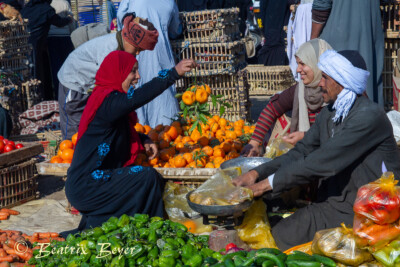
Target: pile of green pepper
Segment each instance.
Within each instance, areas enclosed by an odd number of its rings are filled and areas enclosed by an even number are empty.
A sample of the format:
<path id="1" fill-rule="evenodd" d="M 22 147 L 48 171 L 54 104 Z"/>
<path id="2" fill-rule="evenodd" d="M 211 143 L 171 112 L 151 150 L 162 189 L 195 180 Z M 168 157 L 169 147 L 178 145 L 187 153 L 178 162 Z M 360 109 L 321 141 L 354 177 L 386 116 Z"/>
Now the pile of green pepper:
<path id="1" fill-rule="evenodd" d="M 76 235 L 69 235 L 65 241 L 52 241 L 49 246 L 42 246 L 32 252 L 34 256 L 29 261 L 30 265 L 50 267 L 54 266 L 65 267 L 96 267 L 104 266 L 119 267 L 144 266 L 167 267 L 179 266 L 198 267 L 233 267 L 238 266 L 267 267 L 271 266 L 286 267 L 312 267 L 327 266 L 332 267 L 336 266 L 335 262 L 328 258 L 316 255 L 311 256 L 297 251 L 288 256 L 277 249 L 268 248 L 250 251 L 239 251 L 223 255 L 219 252 L 215 252 L 208 247 L 208 236 L 204 235 L 196 236 L 188 232 L 184 225 L 157 217 L 152 217 L 142 214 L 137 214 L 133 216 L 122 215 L 120 218 L 112 217 L 100 227 L 86 230 Z"/>

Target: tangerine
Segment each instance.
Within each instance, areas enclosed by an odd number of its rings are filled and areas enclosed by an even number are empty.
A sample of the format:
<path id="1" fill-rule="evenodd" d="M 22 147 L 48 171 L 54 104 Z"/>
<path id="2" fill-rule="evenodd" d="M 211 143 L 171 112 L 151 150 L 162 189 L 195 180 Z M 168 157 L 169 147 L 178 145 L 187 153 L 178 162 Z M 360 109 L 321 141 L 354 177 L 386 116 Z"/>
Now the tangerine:
<path id="1" fill-rule="evenodd" d="M 170 147 L 169 146 L 169 142 L 168 142 L 165 140 L 161 140 L 159 143 L 159 148 L 162 149 Z"/>
<path id="2" fill-rule="evenodd" d="M 72 160 L 74 152 L 74 150 L 70 148 L 66 148 L 68 149 L 64 149 L 62 152 L 61 158 L 64 160 Z"/>
<path id="3" fill-rule="evenodd" d="M 209 139 L 205 136 L 201 136 L 197 141 L 198 144 L 203 147 L 208 145 L 209 143 Z"/>
<path id="4" fill-rule="evenodd" d="M 195 222 L 191 220 L 187 220 L 189 221 L 186 221 L 182 224 L 185 225 L 187 227 L 188 231 L 192 233 L 196 233 L 197 226 Z"/>
<path id="5" fill-rule="evenodd" d="M 50 161 L 50 163 L 62 163 L 63 161 L 63 159 L 61 157 L 57 156 L 53 156 Z"/>
<path id="6" fill-rule="evenodd" d="M 212 162 L 208 162 L 205 166 L 205 168 L 215 168 L 214 164 Z"/>
<path id="7" fill-rule="evenodd" d="M 174 163 L 175 167 L 179 168 L 184 167 L 187 165 L 187 161 L 186 160 L 183 156 L 184 155 L 178 154 L 174 159 Z"/>
<path id="8" fill-rule="evenodd" d="M 71 141 L 74 147 L 75 147 L 77 142 L 78 136 L 78 132 L 76 133 L 72 136 Z"/>
<path id="9" fill-rule="evenodd" d="M 147 134 L 151 131 L 151 127 L 149 125 L 145 125 L 143 126 L 145 130 L 145 132 L 143 133 Z"/>
<path id="10" fill-rule="evenodd" d="M 68 140 L 65 140 L 61 142 L 59 148 L 59 149 L 63 151 L 63 150 L 68 149 L 73 149 L 73 145 L 72 141 Z"/>
<path id="11" fill-rule="evenodd" d="M 182 100 L 184 103 L 185 104 L 189 106 L 193 104 L 196 100 L 196 96 L 194 92 L 188 91 L 186 91 L 182 96 Z"/>
<path id="12" fill-rule="evenodd" d="M 214 151 L 212 147 L 208 146 L 204 146 L 202 149 L 203 152 L 208 156 L 212 156 Z"/>
<path id="13" fill-rule="evenodd" d="M 145 129 L 140 123 L 136 123 L 136 125 L 134 127 L 136 131 L 136 132 L 141 133 L 145 133 Z"/>
<path id="14" fill-rule="evenodd" d="M 62 163 L 65 164 L 71 164 L 72 162 L 72 160 L 68 159 L 67 160 L 63 160 Z"/>
<path id="15" fill-rule="evenodd" d="M 168 133 L 172 140 L 175 140 L 178 136 L 178 132 L 176 127 L 175 126 L 171 126 L 165 131 Z"/>
<path id="16" fill-rule="evenodd" d="M 160 132 L 164 129 L 164 126 L 161 124 L 157 125 L 154 129 L 155 131 L 159 133 Z"/>
<path id="17" fill-rule="evenodd" d="M 221 148 L 217 148 L 215 149 L 214 150 L 213 155 L 216 157 L 223 157 L 221 158 L 225 157 L 225 153 L 224 150 L 220 149 Z"/>
<path id="18" fill-rule="evenodd" d="M 184 153 L 183 156 L 187 162 L 188 164 L 189 162 L 189 164 L 193 162 L 193 156 L 192 154 L 187 152 L 188 153 Z"/>
<path id="19" fill-rule="evenodd" d="M 201 89 L 197 89 L 195 94 L 196 98 L 196 101 L 200 103 L 201 104 L 205 103 L 205 101 L 206 103 L 208 99 L 208 95 L 206 91 L 207 90 Z"/>

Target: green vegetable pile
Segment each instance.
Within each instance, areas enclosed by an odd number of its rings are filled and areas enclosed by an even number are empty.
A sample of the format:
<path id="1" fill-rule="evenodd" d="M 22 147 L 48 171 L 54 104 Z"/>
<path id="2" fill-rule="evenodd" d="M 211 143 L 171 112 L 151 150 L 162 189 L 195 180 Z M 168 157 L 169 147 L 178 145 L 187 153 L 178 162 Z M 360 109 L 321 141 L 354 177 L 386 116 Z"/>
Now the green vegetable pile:
<path id="1" fill-rule="evenodd" d="M 318 255 L 314 255 L 312 256 L 300 251 L 295 251 L 291 254 L 287 255 L 277 249 L 271 248 L 262 248 L 264 249 L 255 250 L 248 252 L 244 251 L 240 251 L 232 253 L 222 256 L 220 262 L 213 265 L 204 265 L 202 266 L 225 267 L 234 267 L 238 266 L 245 267 L 252 266 L 271 267 L 275 266 L 282 267 L 320 267 L 324 266 L 331 267 L 335 267 L 336 263 L 332 260 L 326 257 Z"/>
<path id="2" fill-rule="evenodd" d="M 49 245 L 33 251 L 33 256 L 28 263 L 48 267 L 54 266 L 65 267 L 89 266 L 93 267 L 100 266 L 158 266 L 162 267 L 185 266 L 200 267 L 205 259 L 210 258 L 215 254 L 218 258 L 221 254 L 208 248 L 208 235 L 196 236 L 188 232 L 184 225 L 157 217 L 152 217 L 142 214 L 137 214 L 133 216 L 122 215 L 120 218 L 112 217 L 100 227 L 86 230 L 76 235 L 69 235 L 64 242 L 54 241 Z"/>

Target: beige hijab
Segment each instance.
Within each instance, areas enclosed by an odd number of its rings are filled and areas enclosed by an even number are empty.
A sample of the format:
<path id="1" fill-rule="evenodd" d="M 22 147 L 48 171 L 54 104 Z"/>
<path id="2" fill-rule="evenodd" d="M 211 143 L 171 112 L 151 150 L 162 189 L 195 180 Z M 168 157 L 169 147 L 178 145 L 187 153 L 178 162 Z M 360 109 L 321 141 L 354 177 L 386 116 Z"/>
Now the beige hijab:
<path id="1" fill-rule="evenodd" d="M 291 128 L 291 132 L 298 131 L 306 132 L 310 127 L 308 112 L 308 109 L 315 111 L 319 109 L 323 104 L 323 100 L 321 88 L 318 85 L 322 77 L 322 73 L 317 66 L 320 55 L 327 50 L 332 48 L 327 42 L 321 39 L 314 39 L 301 45 L 295 55 L 301 59 L 301 61 L 312 69 L 314 76 L 313 82 L 305 86 L 302 80 L 300 80 L 295 92 L 292 114 Z"/>

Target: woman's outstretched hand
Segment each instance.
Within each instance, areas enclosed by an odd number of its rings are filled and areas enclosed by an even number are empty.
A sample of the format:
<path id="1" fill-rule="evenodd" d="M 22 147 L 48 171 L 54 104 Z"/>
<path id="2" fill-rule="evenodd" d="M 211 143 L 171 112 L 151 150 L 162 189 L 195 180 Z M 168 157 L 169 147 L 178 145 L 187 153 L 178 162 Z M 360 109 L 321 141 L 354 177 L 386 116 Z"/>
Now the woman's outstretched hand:
<path id="1" fill-rule="evenodd" d="M 155 143 L 150 139 L 146 139 L 143 144 L 145 148 L 146 153 L 151 161 L 153 159 L 158 155 L 158 149 Z"/>
<path id="2" fill-rule="evenodd" d="M 292 146 L 296 145 L 296 143 L 304 138 L 304 132 L 297 131 L 297 132 L 290 133 L 289 135 L 282 137 L 282 140 L 288 143 L 294 145 Z"/>
<path id="3" fill-rule="evenodd" d="M 198 67 L 198 65 L 194 60 L 190 59 L 184 59 L 178 63 L 175 67 L 176 70 L 179 75 L 182 76 L 187 72 L 191 71 L 194 68 Z"/>
<path id="4" fill-rule="evenodd" d="M 261 156 L 261 147 L 260 143 L 254 140 L 250 140 L 248 144 L 242 149 L 241 154 L 242 156 L 247 157 L 256 157 Z"/>

